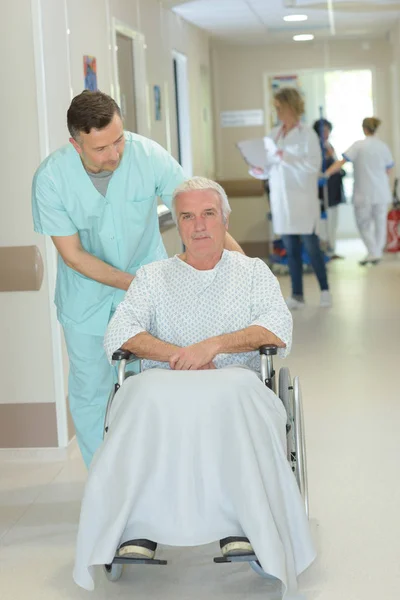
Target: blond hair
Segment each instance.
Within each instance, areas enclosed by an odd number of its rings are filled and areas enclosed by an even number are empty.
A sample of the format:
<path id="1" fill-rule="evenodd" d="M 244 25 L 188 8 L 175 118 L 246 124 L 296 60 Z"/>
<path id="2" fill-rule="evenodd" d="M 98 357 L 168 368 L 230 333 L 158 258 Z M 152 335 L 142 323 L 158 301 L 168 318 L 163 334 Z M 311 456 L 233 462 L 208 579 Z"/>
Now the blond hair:
<path id="1" fill-rule="evenodd" d="M 274 99 L 278 101 L 279 103 L 290 107 L 291 110 L 299 117 L 303 115 L 305 111 L 305 106 L 304 101 L 301 95 L 297 89 L 288 87 L 280 89 L 274 96 Z"/>
<path id="2" fill-rule="evenodd" d="M 373 117 L 369 117 L 364 119 L 362 123 L 362 127 L 371 134 L 373 135 L 381 124 L 381 120 L 377 118 Z"/>
<path id="3" fill-rule="evenodd" d="M 223 222 L 226 223 L 228 217 L 231 212 L 231 208 L 225 190 L 216 182 L 204 177 L 196 176 L 185 181 L 174 190 L 172 200 L 172 214 L 175 221 L 176 221 L 176 200 L 179 195 L 180 194 L 191 191 L 206 190 L 212 190 L 216 192 L 220 199 Z"/>

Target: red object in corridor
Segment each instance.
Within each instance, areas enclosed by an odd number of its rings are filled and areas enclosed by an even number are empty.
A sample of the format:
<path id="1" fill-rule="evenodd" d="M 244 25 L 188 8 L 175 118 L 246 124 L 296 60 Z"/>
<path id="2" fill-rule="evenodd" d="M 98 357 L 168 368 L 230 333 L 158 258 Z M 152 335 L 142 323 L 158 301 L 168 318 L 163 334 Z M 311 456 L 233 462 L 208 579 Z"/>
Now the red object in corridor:
<path id="1" fill-rule="evenodd" d="M 387 239 L 386 252 L 390 252 L 395 253 L 400 252 L 400 207 L 393 207 L 388 214 L 387 225 Z"/>

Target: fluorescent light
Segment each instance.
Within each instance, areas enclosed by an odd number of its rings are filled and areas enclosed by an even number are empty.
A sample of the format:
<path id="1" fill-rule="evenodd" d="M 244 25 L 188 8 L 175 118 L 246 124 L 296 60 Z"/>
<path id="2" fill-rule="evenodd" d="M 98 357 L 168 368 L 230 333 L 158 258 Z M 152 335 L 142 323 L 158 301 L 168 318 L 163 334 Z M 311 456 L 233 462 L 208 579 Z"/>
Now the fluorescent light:
<path id="1" fill-rule="evenodd" d="M 296 41 L 310 41 L 314 39 L 314 35 L 310 34 L 301 34 L 293 36 L 293 40 Z"/>
<path id="2" fill-rule="evenodd" d="M 284 17 L 283 16 L 283 20 L 287 22 L 296 22 L 305 21 L 309 18 L 308 17 L 307 15 L 288 15 Z"/>

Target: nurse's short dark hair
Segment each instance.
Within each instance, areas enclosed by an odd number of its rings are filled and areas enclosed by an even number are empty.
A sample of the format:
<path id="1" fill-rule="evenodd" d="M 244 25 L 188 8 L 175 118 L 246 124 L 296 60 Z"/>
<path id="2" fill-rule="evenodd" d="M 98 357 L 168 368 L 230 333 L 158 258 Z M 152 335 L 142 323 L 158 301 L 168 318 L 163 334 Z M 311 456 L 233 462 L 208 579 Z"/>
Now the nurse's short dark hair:
<path id="1" fill-rule="evenodd" d="M 121 111 L 115 100 L 106 94 L 100 91 L 93 91 L 85 90 L 73 99 L 67 113 L 67 124 L 70 135 L 76 140 L 81 132 L 88 134 L 93 128 L 101 130 L 110 124 L 115 114 L 118 114 L 121 118 Z"/>
<path id="2" fill-rule="evenodd" d="M 331 122 L 324 118 L 323 118 L 314 122 L 313 128 L 317 134 L 319 136 L 323 127 L 327 127 L 328 128 L 330 132 L 332 132 L 333 126 Z"/>

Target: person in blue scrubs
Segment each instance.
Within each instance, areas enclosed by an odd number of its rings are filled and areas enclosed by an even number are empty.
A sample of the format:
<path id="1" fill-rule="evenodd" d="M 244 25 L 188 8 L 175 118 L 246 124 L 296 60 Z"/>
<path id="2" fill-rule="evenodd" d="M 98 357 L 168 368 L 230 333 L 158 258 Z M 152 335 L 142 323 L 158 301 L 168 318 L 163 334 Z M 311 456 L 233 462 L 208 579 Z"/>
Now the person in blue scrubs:
<path id="1" fill-rule="evenodd" d="M 114 379 L 114 373 L 107 360 L 103 347 L 103 339 L 109 321 L 140 266 L 167 257 L 159 229 L 157 207 L 157 196 L 171 209 L 172 192 L 185 178 L 182 168 L 166 150 L 152 140 L 124 130 L 119 107 L 112 98 L 99 91 L 85 91 L 73 99 L 67 114 L 70 143 L 49 155 L 38 168 L 33 180 L 32 205 L 35 232 L 51 236 L 58 252 L 58 264 L 55 300 L 59 322 L 63 327 L 70 365 L 68 388 L 69 402 L 78 441 L 85 463 L 89 466 L 93 456 L 102 441 L 105 410 Z M 227 233 L 225 248 L 242 251 Z"/>

